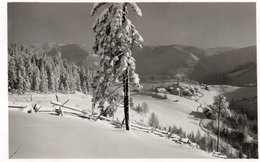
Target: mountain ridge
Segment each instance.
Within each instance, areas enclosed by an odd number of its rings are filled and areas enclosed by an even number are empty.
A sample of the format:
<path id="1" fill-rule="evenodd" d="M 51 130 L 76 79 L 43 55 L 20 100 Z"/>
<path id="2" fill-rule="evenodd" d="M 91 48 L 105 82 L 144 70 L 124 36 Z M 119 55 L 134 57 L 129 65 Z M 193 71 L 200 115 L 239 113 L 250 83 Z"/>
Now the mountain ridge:
<path id="1" fill-rule="evenodd" d="M 156 76 L 158 75 L 173 78 L 179 77 L 180 78 L 186 78 L 204 82 L 207 77 L 215 77 L 215 75 L 230 75 L 230 71 L 239 66 L 241 66 L 249 62 L 253 62 L 256 63 L 256 46 L 250 46 L 243 48 L 223 47 L 207 48 L 207 49 L 179 44 L 174 44 L 170 45 L 148 46 L 145 45 L 142 50 L 133 49 L 133 56 L 136 60 L 136 72 L 141 76 Z M 94 54 L 83 44 L 69 44 L 50 42 L 51 43 L 31 45 L 31 47 L 34 47 L 45 53 L 49 56 L 53 56 L 60 55 L 62 58 L 75 63 L 81 66 L 87 66 L 91 69 L 97 69 L 98 65 L 98 57 Z M 255 68 L 243 72 L 237 79 L 240 80 L 244 80 L 243 82 L 235 81 L 235 83 L 246 83 L 245 76 L 252 78 L 251 81 L 256 80 L 256 65 Z"/>

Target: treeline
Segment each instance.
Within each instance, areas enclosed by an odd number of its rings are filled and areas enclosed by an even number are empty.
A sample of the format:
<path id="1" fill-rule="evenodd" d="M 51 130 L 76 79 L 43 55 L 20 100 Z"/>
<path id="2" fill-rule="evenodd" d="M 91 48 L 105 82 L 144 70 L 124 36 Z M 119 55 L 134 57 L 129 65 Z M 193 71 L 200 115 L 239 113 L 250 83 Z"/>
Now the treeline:
<path id="1" fill-rule="evenodd" d="M 197 144 L 198 147 L 199 145 L 199 148 L 210 153 L 216 151 L 217 145 L 217 140 L 209 135 L 207 134 L 201 134 L 199 130 L 198 130 L 196 134 L 192 131 L 191 133 L 186 133 L 180 126 L 179 129 L 176 125 L 170 126 L 167 128 L 164 126 L 160 125 L 160 122 L 158 116 L 153 112 L 152 112 L 149 118 L 148 125 L 154 128 L 157 128 L 161 130 L 167 131 L 167 138 L 176 138 L 172 141 L 178 141 L 180 142 L 182 138 L 184 139 L 188 139 L 189 141 L 190 142 L 186 141 L 189 143 L 191 142 Z M 234 152 L 230 151 L 231 147 L 230 145 L 227 145 L 223 146 L 225 147 L 221 146 L 219 151 L 225 155 L 229 158 L 238 158 L 240 155 Z M 238 152 L 241 153 L 243 152 Z"/>
<path id="2" fill-rule="evenodd" d="M 74 63 L 70 63 L 66 60 L 62 60 L 60 56 L 49 57 L 51 56 L 46 56 L 46 54 L 32 47 L 15 43 L 9 43 L 8 46 L 8 86 L 9 92 L 23 93 L 28 91 L 45 92 L 58 92 L 56 91 L 65 92 L 72 92 L 79 91 L 85 93 L 91 92 L 91 83 L 92 77 L 91 73 L 87 68 L 82 66 L 78 66 Z"/>
<path id="3" fill-rule="evenodd" d="M 231 73 L 236 72 L 247 69 L 251 67 L 256 68 L 256 63 L 255 63 L 251 61 L 249 61 L 249 62 L 242 65 L 240 65 L 236 67 L 232 70 L 228 73 Z"/>
<path id="4" fill-rule="evenodd" d="M 198 79 L 198 81 L 203 83 L 210 84 L 228 84 L 229 79 L 230 80 L 227 74 L 228 73 L 213 73 L 215 74 L 210 74 L 202 77 Z"/>
<path id="5" fill-rule="evenodd" d="M 205 151 L 210 152 L 216 151 L 217 143 L 216 139 L 212 138 L 211 136 L 207 135 L 206 134 L 202 135 L 199 130 L 198 130 L 196 134 L 192 131 L 192 132 L 187 134 L 186 131 L 185 133 L 181 127 L 177 128 L 174 124 L 174 126 L 169 126 L 168 131 L 169 132 L 170 132 L 177 135 L 182 138 L 188 138 L 191 142 L 196 143 L 199 147 L 201 149 Z M 227 157 L 231 158 L 236 156 L 234 153 L 233 155 L 228 152 L 228 148 L 229 149 L 231 148 L 228 146 L 224 148 L 222 147 L 220 148 L 221 152 L 228 156 Z"/>
<path id="6" fill-rule="evenodd" d="M 257 119 L 257 96 L 253 96 L 255 97 L 245 98 L 244 98 L 237 100 L 231 99 L 229 107 L 230 107 L 230 109 L 238 114 L 245 114 L 248 118 L 248 119 L 252 121 Z"/>
<path id="7" fill-rule="evenodd" d="M 216 151 L 217 143 L 216 139 L 215 139 L 210 136 L 206 134 L 202 135 L 199 130 L 198 130 L 196 134 L 192 131 L 191 133 L 186 133 L 180 126 L 179 129 L 176 125 L 170 126 L 167 128 L 161 125 L 158 117 L 154 112 L 152 112 L 149 118 L 148 125 L 154 128 L 158 128 L 158 129 L 167 131 L 167 138 L 173 137 L 177 138 L 176 135 L 180 138 L 179 140 L 179 142 L 181 138 L 187 139 L 188 138 L 190 142 L 195 143 L 199 146 L 199 148 L 205 151 L 210 152 Z M 221 147 L 220 150 L 223 153 L 228 157 L 231 158 L 237 157 L 237 155 L 236 154 L 232 154 L 229 152 L 230 146 L 226 146 L 228 147 Z"/>

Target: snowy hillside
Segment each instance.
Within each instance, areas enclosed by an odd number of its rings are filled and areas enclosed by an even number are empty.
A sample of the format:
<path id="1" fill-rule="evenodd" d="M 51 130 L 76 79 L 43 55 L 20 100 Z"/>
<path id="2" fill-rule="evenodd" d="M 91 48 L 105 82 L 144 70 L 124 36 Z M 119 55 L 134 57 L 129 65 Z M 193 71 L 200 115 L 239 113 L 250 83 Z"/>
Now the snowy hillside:
<path id="1" fill-rule="evenodd" d="M 75 119 L 54 116 L 41 114 L 35 114 L 31 115 L 16 111 L 9 111 L 9 149 L 11 158 L 211 158 L 213 157 L 201 150 L 192 148 L 172 142 L 167 139 L 138 131 L 133 131 L 129 132 L 122 129 L 117 129 L 100 122 L 94 122 L 89 120 Z"/>
<path id="2" fill-rule="evenodd" d="M 91 112 L 91 96 L 78 92 L 74 94 L 41 94 L 29 92 L 23 95 L 9 94 L 9 105 L 17 105 L 26 106 L 31 109 L 37 103 L 40 113 L 32 114 L 27 114 L 26 108 L 23 113 L 9 109 L 9 122 L 10 138 L 9 142 L 10 148 L 10 155 L 13 158 L 33 158 L 42 157 L 59 158 L 64 157 L 77 158 L 81 157 L 90 158 L 94 157 L 107 158 L 122 158 L 126 157 L 131 158 L 135 157 L 142 158 L 160 157 L 163 158 L 206 158 L 210 157 L 207 153 L 198 149 L 192 148 L 187 145 L 175 143 L 164 136 L 160 137 L 152 133 L 145 133 L 135 129 L 130 132 L 128 132 L 121 128 L 116 128 L 107 122 L 84 119 L 69 115 L 69 113 L 65 113 L 65 117 L 49 115 L 55 108 L 50 101 L 55 101 L 57 95 L 59 102 L 63 103 L 69 99 L 67 105 L 71 106 L 81 111 Z M 199 105 L 205 106 L 213 103 L 215 97 L 219 94 L 225 94 L 228 98 L 235 97 L 240 98 L 254 96 L 255 87 L 248 87 L 244 88 L 222 85 L 209 85 L 210 91 L 205 90 L 200 85 L 191 85 L 198 88 L 199 94 L 196 98 L 181 97 L 176 95 L 167 94 L 167 99 L 159 99 L 148 95 L 134 94 L 129 95 L 133 98 L 134 106 L 146 102 L 149 109 L 148 113 L 143 114 L 130 109 L 130 119 L 131 123 L 147 125 L 150 116 L 153 112 L 158 116 L 160 126 L 167 128 L 174 125 L 178 128 L 182 128 L 183 132 L 189 134 L 199 132 L 203 135 L 208 134 L 208 130 L 203 127 L 211 120 L 205 119 Z M 115 113 L 113 120 L 121 122 L 123 119 L 124 113 L 121 105 Z M 184 83 L 179 83 L 183 86 L 189 86 L 190 84 Z M 217 138 L 214 134 L 210 133 L 213 138 Z M 54 145 L 50 149 L 46 150 L 50 145 Z M 152 86 L 147 84 L 146 87 Z M 95 112 L 99 113 L 99 109 Z M 112 150 L 110 146 L 114 146 Z M 68 145 L 71 149 L 68 150 Z M 146 150 L 146 152 L 139 151 Z"/>
<path id="3" fill-rule="evenodd" d="M 159 137 L 152 134 L 143 133 L 134 129 L 130 132 L 127 132 L 123 129 L 116 129 L 112 126 L 100 121 L 96 122 L 87 119 L 83 120 L 79 118 L 65 118 L 70 116 L 61 117 L 48 115 L 54 108 L 50 101 L 56 100 L 55 94 L 46 94 L 28 93 L 23 95 L 9 94 L 9 105 L 22 105 L 31 107 L 36 103 L 42 106 L 37 114 L 26 114 L 27 110 L 22 113 L 11 110 L 9 111 L 10 119 L 10 154 L 14 153 L 19 148 L 13 157 L 14 158 L 31 157 L 65 157 L 63 155 L 70 157 L 108 157 L 122 157 L 132 157 L 147 158 L 154 157 L 177 158 L 206 158 L 210 157 L 207 153 L 197 149 L 182 144 L 178 144 L 164 137 Z M 159 115 L 160 124 L 167 127 L 174 124 L 178 127 L 182 127 L 183 131 L 187 133 L 199 131 L 204 134 L 203 130 L 199 126 L 200 119 L 192 114 L 197 111 L 198 103 L 192 100 L 168 94 L 168 100 L 160 100 L 148 96 L 132 95 L 135 105 L 139 103 L 147 102 L 150 110 L 147 114 L 140 114 L 130 109 L 130 118 L 132 123 L 142 123 L 147 125 L 149 115 L 153 112 Z M 86 110 L 89 114 L 91 106 L 91 96 L 77 92 L 74 94 L 63 94 L 57 93 L 58 99 L 62 103 L 70 99 L 68 105 L 72 106 L 80 110 Z M 114 120 L 123 121 L 123 110 L 120 106 L 114 116 Z M 212 103 L 214 94 L 202 90 L 206 95 L 200 99 Z M 71 148 L 80 147 L 82 151 L 65 150 L 68 144 Z M 56 146 L 46 152 L 44 150 L 54 142 Z M 110 145 L 116 146 L 114 150 L 110 150 Z M 172 101 L 176 98 L 180 101 L 176 103 Z M 92 143 L 89 145 L 83 145 L 83 143 Z M 142 149 L 148 151 L 140 153 Z M 82 153 L 84 149 L 88 154 Z M 126 137 L 128 142 L 124 143 Z M 94 151 L 90 148 L 101 151 Z M 158 151 L 158 155 L 153 153 Z M 139 149 L 134 149 L 136 147 Z"/>

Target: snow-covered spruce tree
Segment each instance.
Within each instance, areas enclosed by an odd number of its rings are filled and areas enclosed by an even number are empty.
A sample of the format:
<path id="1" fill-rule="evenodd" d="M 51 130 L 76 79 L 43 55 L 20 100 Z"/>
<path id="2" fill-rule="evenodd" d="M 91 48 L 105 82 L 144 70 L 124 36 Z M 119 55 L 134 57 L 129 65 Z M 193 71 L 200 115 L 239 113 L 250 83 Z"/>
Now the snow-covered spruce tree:
<path id="1" fill-rule="evenodd" d="M 37 91 L 39 91 L 40 87 L 41 79 L 41 74 L 39 69 L 34 63 L 33 68 L 33 75 L 32 82 L 33 80 L 32 85 L 32 90 Z"/>
<path id="2" fill-rule="evenodd" d="M 46 60 L 46 69 L 48 81 L 48 89 L 53 92 L 55 91 L 55 78 L 56 80 L 54 73 L 55 75 L 54 68 L 55 66 L 52 58 L 51 57 L 47 57 Z"/>
<path id="3" fill-rule="evenodd" d="M 40 75 L 40 80 L 41 78 L 39 90 L 42 92 L 45 92 L 45 94 L 48 90 L 48 80 L 47 71 L 45 69 L 44 65 L 41 66 Z"/>
<path id="4" fill-rule="evenodd" d="M 219 150 L 219 146 L 220 130 L 220 118 L 221 116 L 226 117 L 230 117 L 231 115 L 231 113 L 229 109 L 228 110 L 229 104 L 226 100 L 226 97 L 222 95 L 220 95 L 216 97 L 214 102 L 213 105 L 213 111 L 214 109 L 217 113 L 218 111 L 218 129 L 217 144 L 217 153 Z"/>
<path id="5" fill-rule="evenodd" d="M 141 88 L 138 75 L 135 72 L 135 60 L 132 56 L 131 49 L 136 45 L 142 48 L 141 44 L 143 41 L 143 39 L 132 23 L 127 17 L 128 9 L 129 6 L 132 7 L 135 12 L 138 16 L 142 16 L 140 8 L 134 3 L 95 3 L 91 12 L 91 16 L 95 14 L 98 9 L 102 6 L 106 6 L 105 8 L 97 18 L 92 27 L 95 35 L 95 44 L 93 48 L 95 54 L 97 54 L 100 58 L 100 67 L 96 81 L 97 81 L 93 95 L 93 110 L 98 102 L 101 108 L 103 108 L 106 101 L 109 98 L 110 94 L 107 94 L 107 88 L 111 86 L 116 83 L 118 84 L 123 82 L 124 96 L 124 109 L 125 117 L 126 129 L 129 130 L 129 97 L 128 93 L 129 89 L 129 81 L 134 84 L 135 87 Z"/>
<path id="6" fill-rule="evenodd" d="M 9 90 L 16 89 L 17 83 L 17 78 L 18 78 L 17 74 L 18 74 L 17 72 L 16 61 L 14 57 L 15 56 L 9 56 L 8 59 L 8 82 Z"/>
<path id="7" fill-rule="evenodd" d="M 87 88 L 86 77 L 87 73 L 86 72 L 85 67 L 82 67 L 82 65 L 79 69 L 79 74 L 80 80 L 81 88 L 84 94 L 85 93 L 88 91 Z"/>

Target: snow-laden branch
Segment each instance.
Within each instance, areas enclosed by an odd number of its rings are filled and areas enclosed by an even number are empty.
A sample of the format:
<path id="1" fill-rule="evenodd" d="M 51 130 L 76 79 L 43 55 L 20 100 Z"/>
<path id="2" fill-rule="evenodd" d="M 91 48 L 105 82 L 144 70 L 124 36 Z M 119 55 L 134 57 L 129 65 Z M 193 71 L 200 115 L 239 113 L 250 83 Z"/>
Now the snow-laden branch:
<path id="1" fill-rule="evenodd" d="M 92 9 L 90 13 L 91 16 L 93 16 L 99 7 L 102 7 L 100 6 L 107 4 L 105 3 L 94 3 Z"/>
<path id="2" fill-rule="evenodd" d="M 127 3 L 128 4 L 131 6 L 136 13 L 137 15 L 141 17 L 142 15 L 141 9 L 140 9 L 136 3 L 129 3 L 131 2 Z"/>
<path id="3" fill-rule="evenodd" d="M 122 85 L 121 85 L 117 87 L 116 87 L 112 92 L 107 95 L 106 100 L 110 97 L 113 95 L 111 94 L 114 94 L 118 89 L 122 88 Z"/>

